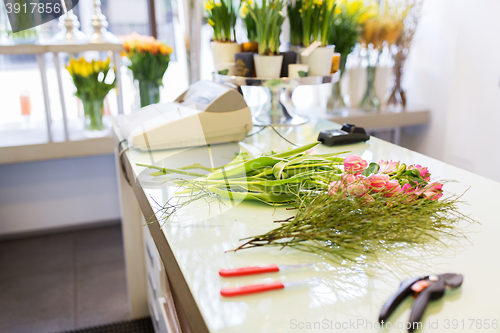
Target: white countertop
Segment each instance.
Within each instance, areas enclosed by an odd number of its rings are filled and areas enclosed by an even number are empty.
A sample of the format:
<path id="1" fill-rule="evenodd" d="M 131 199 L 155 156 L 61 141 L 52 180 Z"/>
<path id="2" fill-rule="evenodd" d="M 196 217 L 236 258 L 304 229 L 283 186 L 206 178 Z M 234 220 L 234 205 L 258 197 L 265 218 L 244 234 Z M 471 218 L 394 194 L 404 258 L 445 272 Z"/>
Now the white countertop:
<path id="1" fill-rule="evenodd" d="M 318 153 L 349 150 L 369 161 L 399 160 L 407 164 L 420 164 L 429 168 L 434 179 L 446 179 L 459 181 L 444 185 L 446 191 L 458 194 L 470 188 L 462 198 L 468 204 L 460 204 L 460 210 L 482 224 L 461 223 L 458 228 L 467 238 L 458 238 L 456 242 L 445 241 L 448 245 L 430 244 L 427 253 L 406 252 L 402 255 L 383 256 L 379 258 L 382 269 L 361 269 L 354 273 L 323 259 L 319 256 L 291 249 L 265 248 L 244 250 L 236 253 L 224 253 L 242 244 L 240 239 L 264 233 L 278 226 L 272 221 L 291 216 L 284 208 L 274 208 L 260 203 L 244 202 L 232 204 L 228 201 L 220 210 L 218 205 L 199 201 L 187 210 L 180 211 L 172 222 L 163 223 L 162 230 L 192 295 L 210 332 L 382 332 L 375 327 L 381 306 L 397 289 L 401 279 L 435 273 L 451 272 L 465 274 L 462 288 L 447 292 L 443 298 L 429 305 L 424 316 L 424 332 L 500 332 L 500 329 L 484 329 L 484 319 L 500 321 L 500 276 L 498 240 L 500 233 L 500 219 L 497 209 L 500 202 L 500 184 L 433 159 L 375 138 L 367 142 L 336 148 L 318 146 Z M 314 277 L 321 278 L 310 285 L 234 298 L 222 298 L 219 293 L 221 288 L 252 283 L 269 282 L 278 279 L 285 281 L 296 281 Z M 148 153 L 132 150 L 127 153 L 136 177 L 145 169 L 135 166 L 135 162 L 158 163 L 168 157 L 167 164 L 179 166 L 205 160 L 202 153 L 190 154 L 189 149 Z M 255 154 L 286 149 L 291 146 L 268 128 L 258 134 L 248 138 L 238 146 L 229 144 L 215 147 L 227 151 L 218 154 L 221 160 L 230 158 L 232 149 L 237 147 Z M 228 279 L 219 277 L 218 272 L 221 268 L 232 268 L 253 265 L 282 264 L 294 264 L 315 263 L 312 268 Z M 322 120 L 279 132 L 292 142 L 303 144 L 315 141 L 320 130 L 338 128 L 339 125 Z M 156 202 L 163 203 L 174 194 L 176 188 L 150 183 L 150 176 L 140 176 L 141 184 L 152 207 L 157 208 Z M 393 332 L 407 332 L 396 327 L 408 321 L 411 302 L 408 298 L 389 320 L 393 325 Z M 483 329 L 476 328 L 477 320 L 483 320 Z M 438 329 L 429 329 L 428 324 L 437 325 Z M 453 329 L 454 318 L 459 326 Z M 306 329 L 309 322 L 312 328 Z"/>

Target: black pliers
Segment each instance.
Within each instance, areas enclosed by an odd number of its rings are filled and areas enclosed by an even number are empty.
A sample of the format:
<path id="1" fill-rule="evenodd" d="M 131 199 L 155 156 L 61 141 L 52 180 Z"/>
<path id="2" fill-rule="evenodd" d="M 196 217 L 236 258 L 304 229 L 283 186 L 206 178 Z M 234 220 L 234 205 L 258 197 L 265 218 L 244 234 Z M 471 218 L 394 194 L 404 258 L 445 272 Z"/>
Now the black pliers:
<path id="1" fill-rule="evenodd" d="M 462 274 L 446 273 L 444 274 L 411 278 L 403 281 L 400 286 L 398 291 L 391 297 L 386 302 L 382 308 L 379 318 L 379 323 L 385 322 L 392 313 L 406 297 L 412 295 L 416 297 L 412 307 L 409 322 L 410 323 L 408 331 L 412 332 L 418 325 L 429 301 L 438 299 L 442 297 L 447 287 L 454 288 L 460 287 L 464 279 Z"/>

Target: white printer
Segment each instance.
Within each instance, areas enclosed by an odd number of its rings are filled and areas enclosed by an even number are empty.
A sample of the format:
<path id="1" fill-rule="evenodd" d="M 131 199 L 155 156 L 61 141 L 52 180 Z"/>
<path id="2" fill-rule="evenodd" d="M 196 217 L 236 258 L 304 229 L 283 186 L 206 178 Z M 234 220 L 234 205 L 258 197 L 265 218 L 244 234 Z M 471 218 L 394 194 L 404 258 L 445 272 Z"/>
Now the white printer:
<path id="1" fill-rule="evenodd" d="M 199 81 L 192 85 L 173 102 L 162 104 L 156 104 L 150 105 L 128 115 L 118 116 L 117 121 L 124 135 L 128 139 L 129 145 L 145 151 L 200 146 L 210 144 L 238 141 L 243 140 L 253 127 L 251 112 L 241 94 L 230 87 L 209 81 Z"/>

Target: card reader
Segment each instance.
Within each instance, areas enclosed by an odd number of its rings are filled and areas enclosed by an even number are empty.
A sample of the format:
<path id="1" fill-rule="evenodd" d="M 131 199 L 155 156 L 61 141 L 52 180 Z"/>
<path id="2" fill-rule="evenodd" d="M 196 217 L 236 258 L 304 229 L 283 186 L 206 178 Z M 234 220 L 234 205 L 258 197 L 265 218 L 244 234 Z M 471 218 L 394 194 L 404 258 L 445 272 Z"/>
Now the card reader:
<path id="1" fill-rule="evenodd" d="M 320 132 L 317 140 L 326 145 L 331 146 L 350 144 L 359 142 L 363 142 L 369 140 L 370 136 L 366 134 L 365 128 L 357 127 L 353 124 L 344 124 L 341 130 L 329 130 Z"/>

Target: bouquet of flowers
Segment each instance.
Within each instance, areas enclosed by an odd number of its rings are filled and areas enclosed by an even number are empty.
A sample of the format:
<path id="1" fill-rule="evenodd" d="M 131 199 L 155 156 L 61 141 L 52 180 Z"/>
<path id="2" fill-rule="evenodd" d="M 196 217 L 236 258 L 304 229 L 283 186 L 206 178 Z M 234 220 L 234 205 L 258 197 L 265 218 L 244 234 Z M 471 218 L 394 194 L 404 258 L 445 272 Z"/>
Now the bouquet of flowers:
<path id="1" fill-rule="evenodd" d="M 150 175 L 157 177 L 173 174 L 189 176 L 196 179 L 177 181 L 182 189 L 176 193 L 179 199 L 187 193 L 187 200 L 176 202 L 169 200 L 162 208 L 165 219 L 169 219 L 175 212 L 196 200 L 207 199 L 251 200 L 273 205 L 287 205 L 295 210 L 294 216 L 281 221 L 281 226 L 261 235 L 251 237 L 236 250 L 265 246 L 288 247 L 324 255 L 333 260 L 346 260 L 359 261 L 361 257 L 381 251 L 389 251 L 407 246 L 423 244 L 430 238 L 452 233 L 455 224 L 459 219 L 468 219 L 458 212 L 456 197 L 443 198 L 443 183 L 432 181 L 429 170 L 419 165 L 406 165 L 400 162 L 384 161 L 369 164 L 359 156 L 337 157 L 342 153 L 328 154 L 314 154 L 313 149 L 318 143 L 313 144 L 278 153 L 274 152 L 256 157 L 241 154 L 230 163 L 220 168 L 214 169 L 197 164 L 174 169 L 141 164 L 139 165 L 158 170 Z M 209 172 L 205 174 L 190 171 L 192 168 Z"/>
<path id="2" fill-rule="evenodd" d="M 230 0 L 221 0 L 217 2 L 214 0 L 209 0 L 204 2 L 204 6 L 206 13 L 206 18 L 209 25 L 213 27 L 214 35 L 214 40 L 220 42 L 235 42 L 236 40 L 235 26 L 237 18 L 237 13 L 232 1 Z"/>
<path id="3" fill-rule="evenodd" d="M 162 80 L 169 64 L 172 48 L 160 42 L 153 37 L 144 36 L 135 33 L 122 37 L 125 52 L 123 53 L 130 61 L 128 68 L 132 71 L 134 80 L 138 81 L 139 85 L 140 101 L 141 107 L 151 104 L 160 102 L 159 87 L 163 85 Z"/>
<path id="4" fill-rule="evenodd" d="M 85 118 L 85 130 L 103 130 L 104 126 L 102 122 L 102 114 L 104 99 L 111 89 L 115 88 L 115 78 L 110 82 L 109 74 L 111 70 L 109 57 L 106 60 L 100 61 L 93 60 L 90 62 L 83 57 L 77 60 L 72 58 L 66 68 L 72 77 L 76 90 L 75 95 L 83 102 Z"/>

